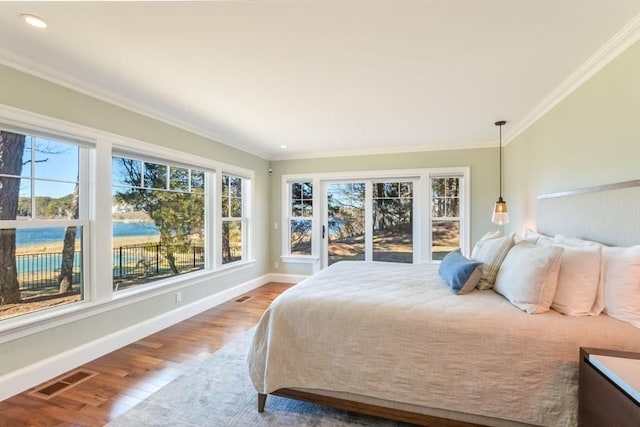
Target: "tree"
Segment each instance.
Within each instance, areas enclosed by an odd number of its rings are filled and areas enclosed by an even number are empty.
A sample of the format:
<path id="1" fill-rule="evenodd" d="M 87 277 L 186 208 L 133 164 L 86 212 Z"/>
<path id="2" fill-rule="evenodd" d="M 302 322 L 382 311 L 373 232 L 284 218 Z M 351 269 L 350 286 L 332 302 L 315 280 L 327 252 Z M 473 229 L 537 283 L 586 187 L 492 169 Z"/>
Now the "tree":
<path id="1" fill-rule="evenodd" d="M 22 171 L 25 136 L 0 130 L 0 220 L 15 220 L 17 216 L 20 186 L 20 179 L 6 176 L 7 175 L 20 176 Z M 0 298 L 3 303 L 19 303 L 21 299 L 17 274 L 16 251 L 16 229 L 5 229 L 0 231 Z"/>
<path id="2" fill-rule="evenodd" d="M 135 210 L 145 212 L 154 222 L 160 234 L 160 241 L 165 249 L 165 256 L 173 273 L 178 275 L 179 271 L 176 261 L 175 254 L 186 250 L 195 243 L 202 240 L 202 231 L 204 227 L 204 195 L 200 184 L 194 188 L 194 171 L 190 174 L 189 169 L 181 168 L 172 168 L 168 174 L 167 166 L 153 163 L 144 163 L 144 168 L 141 167 L 141 162 L 131 159 L 115 157 L 114 160 L 119 168 L 120 174 L 119 179 L 128 187 L 122 187 L 115 195 L 116 201 L 131 207 Z M 167 191 L 167 178 L 170 182 Z"/>
<path id="3" fill-rule="evenodd" d="M 65 229 L 61 265 L 61 272 L 58 279 L 59 281 L 59 293 L 71 292 L 73 279 L 73 268 L 75 256 L 75 238 L 77 230 L 77 226 L 67 226 Z M 73 194 L 71 207 L 68 216 L 72 219 L 77 219 L 79 207 L 78 201 L 79 197 L 79 185 L 76 183 Z"/>

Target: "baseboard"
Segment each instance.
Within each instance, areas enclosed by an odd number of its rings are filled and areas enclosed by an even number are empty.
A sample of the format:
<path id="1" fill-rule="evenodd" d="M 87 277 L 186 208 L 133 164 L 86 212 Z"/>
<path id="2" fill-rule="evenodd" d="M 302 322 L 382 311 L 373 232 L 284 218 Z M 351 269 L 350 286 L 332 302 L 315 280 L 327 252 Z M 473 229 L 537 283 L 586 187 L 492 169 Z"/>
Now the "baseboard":
<path id="1" fill-rule="evenodd" d="M 4 400 L 60 375 L 68 371 L 152 334 L 196 315 L 265 284 L 273 280 L 270 274 L 266 274 L 210 296 L 206 298 L 184 306 L 90 342 L 22 368 L 0 377 L 0 401 Z"/>
<path id="2" fill-rule="evenodd" d="M 267 275 L 269 282 L 292 283 L 297 283 L 303 280 L 309 276 L 304 275 L 282 274 L 275 273 L 271 273 Z"/>

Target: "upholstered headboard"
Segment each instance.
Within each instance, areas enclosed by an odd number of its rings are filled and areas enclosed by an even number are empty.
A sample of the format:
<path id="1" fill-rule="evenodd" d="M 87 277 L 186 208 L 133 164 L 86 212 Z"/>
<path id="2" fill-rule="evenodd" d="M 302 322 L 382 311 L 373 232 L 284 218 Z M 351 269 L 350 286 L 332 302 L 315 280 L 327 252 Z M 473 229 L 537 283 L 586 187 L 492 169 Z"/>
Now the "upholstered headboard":
<path id="1" fill-rule="evenodd" d="M 606 244 L 620 246 L 640 245 L 640 180 L 624 182 L 538 196 L 536 213 L 537 231 L 549 235 L 562 234 L 568 236 L 598 241 Z"/>

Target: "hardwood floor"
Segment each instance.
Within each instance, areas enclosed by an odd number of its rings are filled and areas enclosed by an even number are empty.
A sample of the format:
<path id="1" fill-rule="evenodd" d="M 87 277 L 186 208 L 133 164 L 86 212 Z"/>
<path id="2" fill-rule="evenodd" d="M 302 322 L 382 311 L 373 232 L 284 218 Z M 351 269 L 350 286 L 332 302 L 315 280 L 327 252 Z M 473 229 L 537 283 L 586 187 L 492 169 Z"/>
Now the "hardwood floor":
<path id="1" fill-rule="evenodd" d="M 47 400 L 33 395 L 32 391 L 43 388 L 39 386 L 0 403 L 0 426 L 102 426 L 143 400 L 185 372 L 256 324 L 260 317 L 271 301 L 292 285 L 280 283 L 270 283 L 246 294 L 250 298 L 243 302 L 236 302 L 237 298 L 104 356 L 82 366 L 83 370 L 97 372 L 95 376 L 73 386 Z"/>

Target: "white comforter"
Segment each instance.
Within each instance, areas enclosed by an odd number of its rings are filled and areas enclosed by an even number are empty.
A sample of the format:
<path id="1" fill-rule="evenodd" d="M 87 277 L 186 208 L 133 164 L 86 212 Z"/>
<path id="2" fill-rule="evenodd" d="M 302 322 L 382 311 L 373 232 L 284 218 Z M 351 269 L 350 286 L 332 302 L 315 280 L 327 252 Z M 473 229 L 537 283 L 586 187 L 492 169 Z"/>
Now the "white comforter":
<path id="1" fill-rule="evenodd" d="M 281 388 L 303 388 L 336 391 L 422 406 L 540 425 L 571 426 L 577 423 L 577 385 L 579 346 L 585 346 L 640 351 L 640 329 L 604 315 L 593 317 L 568 317 L 553 311 L 537 315 L 526 314 L 492 291 L 476 291 L 464 296 L 453 295 L 437 273 L 437 265 L 341 262 L 303 281 L 277 298 L 263 316 L 257 328 L 248 358 L 251 379 L 259 393 L 269 393 Z"/>

